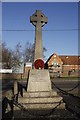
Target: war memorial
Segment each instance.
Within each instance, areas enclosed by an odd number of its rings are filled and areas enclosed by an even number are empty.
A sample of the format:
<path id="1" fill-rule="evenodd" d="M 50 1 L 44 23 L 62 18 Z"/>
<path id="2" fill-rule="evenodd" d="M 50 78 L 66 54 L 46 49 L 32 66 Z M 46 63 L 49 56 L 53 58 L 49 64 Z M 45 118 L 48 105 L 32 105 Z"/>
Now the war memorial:
<path id="1" fill-rule="evenodd" d="M 64 115 L 66 116 L 67 112 L 69 115 L 73 115 L 70 117 L 73 118 L 74 116 L 74 114 L 70 114 L 66 109 L 66 105 L 63 99 L 63 96 L 62 96 L 55 91 L 54 88 L 52 90 L 52 84 L 50 79 L 50 75 L 48 69 L 45 69 L 44 66 L 43 52 L 42 37 L 42 27 L 48 22 L 48 18 L 43 14 L 41 10 L 36 10 L 36 12 L 31 16 L 30 17 L 30 23 L 32 23 L 35 27 L 35 44 L 34 61 L 34 68 L 29 71 L 28 79 L 25 82 L 21 80 L 17 81 L 14 81 L 14 85 L 13 94 L 14 92 L 13 98 L 10 103 L 8 100 L 5 100 L 9 102 L 9 105 L 12 112 L 8 114 L 12 114 L 12 119 L 16 120 L 18 119 L 23 120 L 21 119 L 29 120 L 33 119 L 38 120 L 38 119 L 47 120 L 51 120 L 56 119 L 62 116 L 62 119 Z M 80 109 L 76 108 L 77 114 Z M 68 94 L 63 91 L 62 90 L 63 94 Z M 73 103 L 75 104 L 75 102 L 73 99 Z M 24 86 L 23 84 L 24 82 Z M 80 101 L 79 99 L 78 101 Z M 78 103 L 77 104 L 78 106 Z"/>

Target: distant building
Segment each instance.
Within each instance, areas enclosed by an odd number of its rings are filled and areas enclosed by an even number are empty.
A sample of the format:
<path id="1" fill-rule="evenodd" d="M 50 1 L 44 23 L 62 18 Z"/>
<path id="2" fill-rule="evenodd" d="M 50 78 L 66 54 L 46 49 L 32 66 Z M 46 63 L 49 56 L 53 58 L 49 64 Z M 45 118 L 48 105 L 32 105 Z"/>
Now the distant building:
<path id="1" fill-rule="evenodd" d="M 45 68 L 48 68 L 50 72 L 50 73 L 53 77 L 56 76 L 70 76 L 71 75 L 76 76 L 80 75 L 79 72 L 80 74 L 80 56 L 64 56 L 66 55 L 63 56 L 59 55 L 59 56 L 55 53 L 51 55 L 45 64 Z"/>
<path id="2" fill-rule="evenodd" d="M 24 73 L 28 73 L 29 70 L 32 69 L 32 63 L 30 62 L 26 62 L 24 66 Z"/>

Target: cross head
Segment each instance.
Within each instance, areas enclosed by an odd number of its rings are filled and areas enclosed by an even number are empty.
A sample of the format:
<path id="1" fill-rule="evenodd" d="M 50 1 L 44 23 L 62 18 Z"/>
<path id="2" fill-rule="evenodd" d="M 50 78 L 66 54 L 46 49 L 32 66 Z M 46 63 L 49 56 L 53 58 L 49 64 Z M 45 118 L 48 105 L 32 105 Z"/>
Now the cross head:
<path id="1" fill-rule="evenodd" d="M 40 10 L 36 10 L 36 12 L 31 16 L 30 17 L 30 21 L 36 28 L 37 26 L 40 27 L 38 26 L 43 27 L 46 23 L 47 25 L 48 19 Z"/>

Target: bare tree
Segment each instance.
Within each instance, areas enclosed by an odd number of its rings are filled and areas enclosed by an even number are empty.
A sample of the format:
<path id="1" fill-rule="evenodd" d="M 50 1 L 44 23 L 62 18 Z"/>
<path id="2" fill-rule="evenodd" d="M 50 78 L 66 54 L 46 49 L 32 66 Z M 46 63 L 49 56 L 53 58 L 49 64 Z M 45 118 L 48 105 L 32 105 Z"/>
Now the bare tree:
<path id="1" fill-rule="evenodd" d="M 2 43 L 2 64 L 3 68 L 15 68 L 20 66 L 21 62 L 21 58 L 22 54 L 20 48 L 21 50 L 21 46 L 20 43 L 17 44 L 15 48 L 15 50 L 13 50 L 13 51 L 9 49 L 6 47 L 6 43 L 4 43 L 6 42 Z"/>
<path id="2" fill-rule="evenodd" d="M 20 43 L 17 43 L 16 47 L 15 45 L 15 50 L 11 50 L 6 47 L 6 43 L 3 43 L 2 46 L 2 58 L 3 68 L 12 68 L 15 72 L 16 68 L 18 68 L 22 63 L 22 61 L 25 65 L 26 62 L 32 62 L 33 64 L 34 60 L 34 43 L 32 44 L 29 42 L 27 42 L 23 51 L 22 52 L 22 47 Z M 43 50 L 45 52 L 48 50 L 44 47 Z"/>
<path id="3" fill-rule="evenodd" d="M 27 41 L 24 52 L 23 53 L 24 64 L 26 62 L 33 62 L 34 58 L 34 44 L 32 44 L 28 42 Z"/>
<path id="4" fill-rule="evenodd" d="M 20 43 L 19 42 L 16 46 L 14 51 L 12 51 L 11 62 L 11 66 L 13 69 L 13 71 L 15 71 L 17 67 L 18 68 L 22 63 L 21 60 L 22 56 L 21 47 L 22 47 Z"/>
<path id="5" fill-rule="evenodd" d="M 11 50 L 10 50 L 6 47 L 6 43 L 4 43 L 6 42 L 2 43 L 2 68 L 11 68 L 10 64 L 11 60 Z"/>
<path id="6" fill-rule="evenodd" d="M 34 43 L 32 44 L 29 42 L 27 42 L 26 45 L 23 55 L 24 63 L 27 62 L 32 62 L 33 64 L 34 60 L 34 50 L 35 46 Z M 43 48 L 43 52 L 46 52 L 47 50 L 44 46 Z M 45 56 L 44 57 L 45 59 Z"/>

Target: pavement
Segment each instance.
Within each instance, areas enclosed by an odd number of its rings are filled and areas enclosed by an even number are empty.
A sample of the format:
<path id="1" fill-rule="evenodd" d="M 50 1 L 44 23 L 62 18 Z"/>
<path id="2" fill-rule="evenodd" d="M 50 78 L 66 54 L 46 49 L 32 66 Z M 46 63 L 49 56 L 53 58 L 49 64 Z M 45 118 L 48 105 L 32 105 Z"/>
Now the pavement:
<path id="1" fill-rule="evenodd" d="M 69 119 L 72 120 L 70 119 L 75 120 L 79 120 L 80 115 L 78 118 L 78 114 L 77 116 L 74 110 L 74 112 L 72 111 L 71 110 L 72 105 L 71 107 L 70 105 L 69 103 L 71 102 L 73 105 L 74 103 L 77 104 L 75 107 L 76 110 L 76 106 L 78 106 L 79 105 L 80 105 L 80 104 L 77 103 L 77 99 L 72 98 L 75 96 L 72 97 L 68 95 L 69 96 L 65 95 L 63 95 L 63 97 L 65 96 L 64 101 L 69 104 L 65 104 L 70 106 L 70 107 L 67 107 L 70 109 L 66 109 L 66 108 L 63 110 L 60 109 L 60 110 L 51 111 L 50 115 L 43 116 L 39 115 L 38 114 L 38 117 L 36 113 L 39 111 L 32 111 L 34 110 L 30 111 L 27 111 L 25 115 L 24 113 L 26 112 L 21 112 L 20 114 L 20 111 L 14 111 L 16 112 L 16 116 L 14 119 L 12 116 L 12 119 L 17 120 L 19 117 L 19 120 L 20 120 L 20 116 L 22 114 L 24 114 L 24 118 L 23 120 L 27 120 L 25 119 L 32 120 L 54 120 L 52 119 L 57 120 L 65 120 Z M 75 95 L 79 97 L 80 96 L 79 92 L 80 94 L 79 89 L 80 91 L 80 83 L 77 79 L 73 80 L 68 80 L 62 79 L 64 80 L 59 79 L 51 81 L 53 82 L 52 84 L 52 88 L 57 91 L 60 95 L 62 95 L 59 90 L 59 89 L 56 88 L 56 86 L 64 91 L 68 91 L 68 93 Z M 2 88 L 3 86 L 3 95 L 5 98 L 6 94 L 10 95 L 12 94 L 11 89 L 13 86 L 13 80 L 12 82 L 5 84 L 7 83 L 3 84 Z M 7 117 L 9 113 L 10 116 L 10 112 L 6 113 Z M 79 85 L 77 88 L 76 86 L 79 84 Z M 80 108 L 80 106 L 78 107 Z M 80 103 L 80 100 L 79 101 Z M 40 114 L 40 111 L 39 112 Z M 49 112 L 48 113 L 49 115 Z M 21 119 L 22 120 L 22 117 Z"/>

